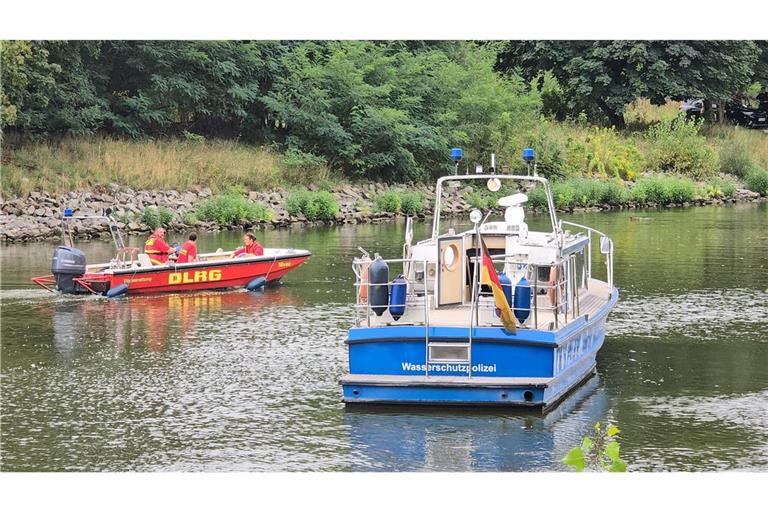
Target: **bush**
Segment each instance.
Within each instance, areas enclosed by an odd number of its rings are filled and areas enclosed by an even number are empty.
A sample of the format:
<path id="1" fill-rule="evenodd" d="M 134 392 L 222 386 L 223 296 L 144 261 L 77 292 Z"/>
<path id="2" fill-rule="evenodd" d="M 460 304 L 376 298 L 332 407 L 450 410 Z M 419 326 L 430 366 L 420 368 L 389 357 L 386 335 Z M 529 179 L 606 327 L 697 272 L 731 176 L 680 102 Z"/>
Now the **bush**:
<path id="1" fill-rule="evenodd" d="M 338 203 L 332 194 L 327 191 L 315 192 L 308 206 L 308 212 L 305 214 L 309 220 L 316 220 L 331 221 L 337 216 L 340 210 Z"/>
<path id="2" fill-rule="evenodd" d="M 565 183 L 554 183 L 552 186 L 552 190 L 555 207 L 559 209 L 564 209 L 572 207 L 575 203 L 575 195 L 572 187 Z"/>
<path id="3" fill-rule="evenodd" d="M 702 189 L 700 195 L 703 197 L 712 199 L 726 197 L 731 197 L 735 194 L 736 188 L 733 182 L 719 178 L 714 178 L 707 183 Z"/>
<path id="4" fill-rule="evenodd" d="M 294 191 L 287 200 L 285 204 L 286 211 L 292 216 L 297 216 L 304 213 L 306 206 L 310 200 L 312 194 L 307 190 L 302 190 Z"/>
<path id="5" fill-rule="evenodd" d="M 340 210 L 337 202 L 335 198 L 330 192 L 326 191 L 313 192 L 306 190 L 300 190 L 293 193 L 287 200 L 285 205 L 286 209 L 290 215 L 295 216 L 302 214 L 309 220 L 314 221 L 314 220 L 331 221 L 337 216 Z"/>
<path id="6" fill-rule="evenodd" d="M 395 191 L 388 191 L 378 195 L 375 199 L 376 209 L 378 212 L 400 213 L 402 206 L 401 195 Z"/>
<path id="7" fill-rule="evenodd" d="M 732 140 L 723 144 L 720 150 L 720 167 L 721 171 L 743 178 L 753 169 L 754 163 L 748 147 L 741 141 Z"/>
<path id="8" fill-rule="evenodd" d="M 168 225 L 173 220 L 174 216 L 173 211 L 165 207 L 155 208 L 157 207 L 146 207 L 142 213 L 142 221 L 146 224 L 153 230 L 159 227 Z"/>
<path id="9" fill-rule="evenodd" d="M 703 179 L 715 173 L 719 166 L 718 154 L 708 146 L 705 138 L 698 134 L 702 121 L 687 120 L 682 115 L 671 121 L 662 121 L 648 130 L 647 138 L 651 145 L 649 152 L 649 165 L 653 170 L 665 172 L 676 172 L 697 179 Z"/>
<path id="10" fill-rule="evenodd" d="M 469 193 L 466 197 L 466 201 L 472 208 L 477 209 L 484 210 L 488 208 L 489 200 L 487 196 L 481 192 L 475 191 L 476 192 Z"/>
<path id="11" fill-rule="evenodd" d="M 528 205 L 535 209 L 547 209 L 547 200 L 545 191 L 543 186 L 538 185 L 531 189 L 528 193 Z"/>
<path id="12" fill-rule="evenodd" d="M 570 179 L 563 184 L 570 187 L 572 191 L 573 205 L 585 207 L 592 206 L 601 202 L 601 189 L 602 182 L 595 180 L 577 178 L 579 179 Z"/>
<path id="13" fill-rule="evenodd" d="M 627 203 L 630 199 L 630 193 L 623 183 L 611 180 L 609 181 L 603 182 L 600 203 L 612 205 L 621 205 Z"/>
<path id="14" fill-rule="evenodd" d="M 754 169 L 748 173 L 745 179 L 745 182 L 748 189 L 754 192 L 760 193 L 762 195 L 768 195 L 768 170 L 760 169 Z"/>
<path id="15" fill-rule="evenodd" d="M 418 192 L 406 192 L 401 195 L 401 210 L 406 215 L 412 216 L 422 212 L 424 208 L 424 198 L 422 193 Z"/>
<path id="16" fill-rule="evenodd" d="M 309 153 L 307 153 L 295 148 L 289 148 L 284 154 L 282 158 L 283 165 L 289 169 L 294 169 L 303 171 L 307 171 L 324 167 L 328 164 L 325 158 Z"/>
<path id="17" fill-rule="evenodd" d="M 185 224 L 193 226 L 198 224 L 199 220 L 195 214 L 196 213 L 190 212 L 188 212 L 183 215 L 182 220 Z"/>
<path id="18" fill-rule="evenodd" d="M 683 177 L 665 176 L 653 176 L 639 180 L 631 190 L 631 196 L 633 200 L 641 204 L 654 203 L 662 205 L 683 203 L 693 200 L 696 196 L 696 188 L 692 180 Z"/>
<path id="19" fill-rule="evenodd" d="M 644 164 L 643 158 L 635 144 L 632 140 L 619 138 L 613 128 L 595 128 L 587 137 L 585 142 L 586 164 L 587 176 L 612 177 L 627 179 L 634 179 L 643 168 Z"/>
<path id="20" fill-rule="evenodd" d="M 224 194 L 215 196 L 199 204 L 195 212 L 195 216 L 201 220 L 212 221 L 224 225 L 236 224 L 243 221 L 254 222 L 269 221 L 272 217 L 272 212 L 263 205 L 258 203 L 251 202 L 243 196 L 231 191 Z"/>

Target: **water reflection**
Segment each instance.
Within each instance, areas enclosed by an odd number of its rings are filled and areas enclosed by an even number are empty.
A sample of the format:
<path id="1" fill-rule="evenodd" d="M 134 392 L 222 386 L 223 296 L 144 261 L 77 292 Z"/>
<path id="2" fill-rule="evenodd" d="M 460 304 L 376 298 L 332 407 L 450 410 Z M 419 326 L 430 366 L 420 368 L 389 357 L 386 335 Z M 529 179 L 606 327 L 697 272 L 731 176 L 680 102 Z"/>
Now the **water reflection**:
<path id="1" fill-rule="evenodd" d="M 348 407 L 344 414 L 344 423 L 347 427 L 351 447 L 355 447 L 351 470 L 409 471 L 523 471 L 550 470 L 559 466 L 559 461 L 569 449 L 581 442 L 586 426 L 607 418 L 610 402 L 607 392 L 600 388 L 599 377 L 593 377 L 546 416 L 536 412 L 472 409 L 448 409 L 437 412 L 433 409 L 417 408 L 375 408 L 360 406 Z"/>
<path id="2" fill-rule="evenodd" d="M 223 318 L 230 322 L 251 321 L 257 318 L 265 308 L 282 307 L 302 307 L 304 300 L 290 290 L 277 285 L 255 292 L 240 290 L 142 296 L 129 296 L 111 300 L 99 297 L 83 297 L 79 300 L 56 301 L 52 308 L 53 345 L 62 361 L 72 361 L 77 354 L 78 343 L 99 343 L 106 341 L 114 345 L 114 354 L 121 354 L 142 346 L 154 353 L 166 349 L 169 343 L 177 340 L 182 344 L 193 344 L 199 337 L 199 322 L 207 323 Z"/>

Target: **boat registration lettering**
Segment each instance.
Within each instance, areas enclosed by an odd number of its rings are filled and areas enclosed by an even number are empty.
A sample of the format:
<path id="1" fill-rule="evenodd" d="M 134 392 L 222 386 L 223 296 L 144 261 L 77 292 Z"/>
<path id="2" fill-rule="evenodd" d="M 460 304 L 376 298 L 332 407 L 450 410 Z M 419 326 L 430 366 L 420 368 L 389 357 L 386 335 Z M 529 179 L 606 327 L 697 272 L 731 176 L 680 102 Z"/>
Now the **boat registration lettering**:
<path id="1" fill-rule="evenodd" d="M 439 372 L 459 372 L 464 373 L 468 372 L 468 365 L 464 363 L 429 363 L 428 369 L 425 364 L 416 364 L 409 362 L 401 362 L 402 370 L 405 372 L 417 372 L 422 373 L 426 371 L 438 373 Z M 497 373 L 497 368 L 496 364 L 473 364 L 471 370 L 474 373 Z"/>
<path id="2" fill-rule="evenodd" d="M 279 262 L 278 263 L 278 268 L 288 268 L 292 267 L 292 262 L 288 261 L 281 261 Z"/>
<path id="3" fill-rule="evenodd" d="M 144 277 L 146 278 L 140 278 L 124 279 L 123 283 L 126 284 L 138 283 L 145 282 L 151 282 L 153 278 L 149 277 Z"/>
<path id="4" fill-rule="evenodd" d="M 220 281 L 222 277 L 222 272 L 219 268 L 212 270 L 189 271 L 185 272 L 175 272 L 168 275 L 168 284 L 174 285 L 175 284 L 187 284 L 205 282 Z"/>

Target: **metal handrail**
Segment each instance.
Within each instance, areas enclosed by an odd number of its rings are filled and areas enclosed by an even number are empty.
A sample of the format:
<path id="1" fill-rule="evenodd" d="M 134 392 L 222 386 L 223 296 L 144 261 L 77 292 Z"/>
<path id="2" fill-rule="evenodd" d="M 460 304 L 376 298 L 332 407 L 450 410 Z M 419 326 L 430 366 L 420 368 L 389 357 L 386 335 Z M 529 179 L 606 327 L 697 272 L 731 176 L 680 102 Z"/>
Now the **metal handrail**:
<path id="1" fill-rule="evenodd" d="M 562 224 L 571 226 L 587 230 L 589 242 L 588 243 L 587 252 L 588 278 L 591 278 L 592 272 L 592 233 L 594 232 L 602 238 L 608 239 L 609 244 L 609 250 L 606 256 L 607 282 L 611 291 L 613 288 L 613 263 L 614 247 L 612 239 L 602 232 L 591 227 L 568 221 L 561 221 Z"/>
<path id="2" fill-rule="evenodd" d="M 511 304 L 512 309 L 528 311 L 533 320 L 533 328 L 539 328 L 539 317 L 541 312 L 552 312 L 554 319 L 554 326 L 558 329 L 562 314 L 567 323 L 569 315 L 573 320 L 581 315 L 578 303 L 578 284 L 575 279 L 575 253 L 559 260 L 555 265 L 541 265 L 515 259 L 515 263 L 528 266 L 533 275 L 533 286 L 529 285 L 529 289 L 533 289 L 531 308 L 516 308 Z M 430 262 L 426 260 L 417 260 L 410 258 L 396 258 L 383 260 L 388 263 L 420 264 L 425 272 L 423 282 L 410 279 L 408 275 L 403 275 L 408 291 L 402 304 L 387 304 L 387 306 L 424 307 L 424 326 L 429 329 L 430 315 L 429 299 L 436 291 L 428 288 L 429 279 L 427 269 Z M 355 324 L 360 325 L 359 313 L 365 309 L 366 322 L 370 328 L 373 315 L 369 296 L 365 303 L 361 299 L 361 286 L 391 286 L 396 283 L 392 280 L 385 283 L 370 284 L 370 281 L 363 282 L 361 268 L 364 261 L 357 258 L 353 262 L 353 271 L 356 276 L 355 286 L 356 300 L 353 306 L 355 313 Z M 557 283 L 552 284 L 548 281 L 538 281 L 540 267 L 559 267 Z M 482 284 L 477 280 L 477 296 L 482 298 L 475 307 L 475 311 L 492 309 L 496 308 L 493 302 L 485 300 L 490 294 L 481 292 Z M 538 305 L 538 296 L 541 294 L 554 297 L 554 304 L 546 305 Z M 570 269 L 569 273 L 573 275 L 574 286 L 569 287 L 566 280 L 566 266 Z M 496 262 L 512 256 L 504 254 L 490 257 Z M 423 293 L 417 295 L 415 288 L 416 283 L 424 287 Z M 501 286 L 515 288 L 516 283 Z M 479 256 L 472 256 L 469 260 L 477 260 Z"/>

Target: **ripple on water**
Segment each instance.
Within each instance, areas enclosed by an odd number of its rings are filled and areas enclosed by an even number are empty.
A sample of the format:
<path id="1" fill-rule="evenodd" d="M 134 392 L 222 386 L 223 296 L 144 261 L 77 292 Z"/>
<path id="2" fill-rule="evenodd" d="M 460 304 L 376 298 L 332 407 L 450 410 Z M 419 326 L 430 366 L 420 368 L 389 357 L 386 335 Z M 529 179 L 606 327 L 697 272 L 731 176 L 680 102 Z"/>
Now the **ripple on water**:
<path id="1" fill-rule="evenodd" d="M 746 469 L 753 471 L 768 471 L 768 439 L 765 434 L 768 429 L 768 389 L 759 392 L 707 397 L 679 396 L 654 396 L 630 398 L 626 401 L 639 407 L 641 424 L 650 433 L 656 430 L 672 430 L 688 443 L 700 445 L 698 449 L 688 449 L 681 446 L 666 446 L 660 436 L 646 435 L 641 446 L 633 450 L 638 459 L 633 462 L 637 470 L 683 469 L 688 470 L 723 470 Z"/>
<path id="2" fill-rule="evenodd" d="M 658 337 L 670 333 L 675 333 L 704 341 L 719 341 L 737 336 L 748 336 L 755 341 L 768 344 L 768 291 L 739 288 L 726 290 L 699 290 L 673 295 L 661 295 L 621 298 L 607 323 L 607 336 L 637 336 Z"/>

